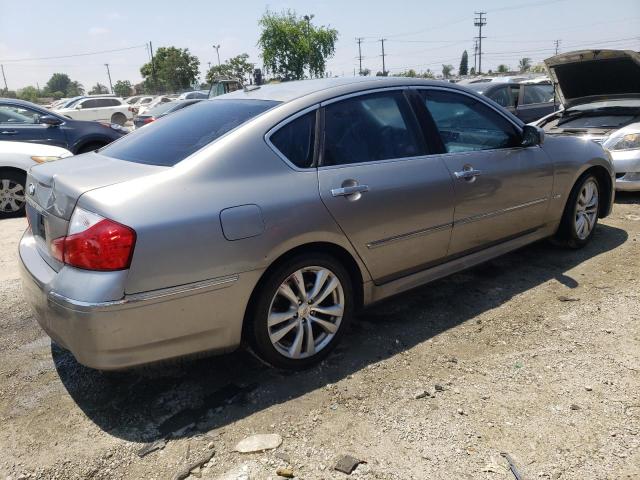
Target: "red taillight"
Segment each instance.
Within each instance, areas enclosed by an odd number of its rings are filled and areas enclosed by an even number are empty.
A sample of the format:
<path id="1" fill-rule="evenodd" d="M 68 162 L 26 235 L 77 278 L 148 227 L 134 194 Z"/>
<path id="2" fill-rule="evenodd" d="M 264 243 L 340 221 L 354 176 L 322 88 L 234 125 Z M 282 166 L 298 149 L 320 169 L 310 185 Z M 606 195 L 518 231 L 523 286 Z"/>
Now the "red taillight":
<path id="1" fill-rule="evenodd" d="M 148 117 L 143 120 L 143 124 L 147 124 L 152 122 L 156 120 L 155 119 L 154 117 Z"/>
<path id="2" fill-rule="evenodd" d="M 82 269 L 104 271 L 120 270 L 129 268 L 136 240 L 135 231 L 126 226 L 84 210 L 77 208 L 71 220 L 70 235 L 53 240 L 50 247 L 52 256 L 61 262 Z"/>

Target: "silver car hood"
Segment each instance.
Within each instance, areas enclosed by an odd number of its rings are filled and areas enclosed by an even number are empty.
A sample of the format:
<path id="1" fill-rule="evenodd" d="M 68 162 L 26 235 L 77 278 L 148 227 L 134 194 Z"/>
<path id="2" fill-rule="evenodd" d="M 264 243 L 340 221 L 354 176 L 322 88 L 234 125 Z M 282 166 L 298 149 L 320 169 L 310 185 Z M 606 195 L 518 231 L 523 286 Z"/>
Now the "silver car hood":
<path id="1" fill-rule="evenodd" d="M 546 59 L 544 62 L 548 69 L 552 81 L 556 86 L 556 91 L 563 105 L 567 108 L 577 105 L 602 100 L 621 98 L 640 98 L 640 54 L 630 50 L 582 50 L 565 53 Z"/>
<path id="2" fill-rule="evenodd" d="M 91 190 L 159 172 L 168 168 L 131 162 L 108 157 L 95 153 L 88 153 L 36 166 L 30 169 L 27 181 L 27 195 L 44 210 L 60 218 L 69 220 L 78 198 L 84 193 Z"/>

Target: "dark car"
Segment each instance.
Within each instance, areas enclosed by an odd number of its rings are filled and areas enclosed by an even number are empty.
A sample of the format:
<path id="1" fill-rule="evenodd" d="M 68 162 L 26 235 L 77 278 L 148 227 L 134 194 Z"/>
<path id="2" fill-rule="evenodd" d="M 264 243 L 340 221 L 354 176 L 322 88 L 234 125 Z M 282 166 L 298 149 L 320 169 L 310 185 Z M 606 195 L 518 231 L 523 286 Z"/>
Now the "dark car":
<path id="1" fill-rule="evenodd" d="M 160 118 L 173 112 L 202 101 L 202 99 L 192 99 L 188 100 L 178 100 L 159 104 L 155 107 L 147 111 L 143 115 L 139 115 L 134 118 L 134 127 L 137 129 Z"/>
<path id="2" fill-rule="evenodd" d="M 554 89 L 550 82 L 542 83 L 481 82 L 479 83 L 473 83 L 465 86 L 491 99 L 508 110 L 526 123 L 535 121 L 551 113 L 556 110 L 556 105 L 554 102 Z"/>
<path id="3" fill-rule="evenodd" d="M 15 99 L 8 99 L 0 98 L 0 140 L 28 142 L 51 145 L 65 148 L 76 154 L 95 150 L 117 139 L 126 134 L 127 130 L 117 125 L 110 125 L 92 121 L 83 121 L 71 119 L 29 102 Z"/>

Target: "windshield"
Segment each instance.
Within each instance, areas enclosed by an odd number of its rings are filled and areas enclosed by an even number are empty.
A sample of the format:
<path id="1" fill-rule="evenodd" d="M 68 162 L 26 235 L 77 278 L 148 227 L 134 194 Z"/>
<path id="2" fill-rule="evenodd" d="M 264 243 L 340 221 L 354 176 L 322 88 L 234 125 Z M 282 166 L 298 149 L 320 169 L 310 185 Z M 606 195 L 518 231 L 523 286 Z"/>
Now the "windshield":
<path id="1" fill-rule="evenodd" d="M 203 101 L 189 108 L 182 109 L 158 122 L 154 122 L 144 128 L 136 130 L 120 140 L 102 149 L 101 153 L 107 156 L 138 163 L 162 166 L 173 166 L 226 133 L 278 104 L 280 102 L 260 100 L 214 100 Z"/>

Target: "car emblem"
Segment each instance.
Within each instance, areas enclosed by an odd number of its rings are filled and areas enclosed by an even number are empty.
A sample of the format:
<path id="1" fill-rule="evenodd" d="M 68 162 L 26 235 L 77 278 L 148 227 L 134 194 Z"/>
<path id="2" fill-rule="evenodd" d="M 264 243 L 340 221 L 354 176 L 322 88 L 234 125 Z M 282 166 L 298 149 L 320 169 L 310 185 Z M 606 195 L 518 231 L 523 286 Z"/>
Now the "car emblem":
<path id="1" fill-rule="evenodd" d="M 33 196 L 35 193 L 35 189 L 36 191 L 35 185 L 32 183 L 30 183 L 28 187 L 28 191 L 29 195 Z"/>

